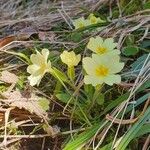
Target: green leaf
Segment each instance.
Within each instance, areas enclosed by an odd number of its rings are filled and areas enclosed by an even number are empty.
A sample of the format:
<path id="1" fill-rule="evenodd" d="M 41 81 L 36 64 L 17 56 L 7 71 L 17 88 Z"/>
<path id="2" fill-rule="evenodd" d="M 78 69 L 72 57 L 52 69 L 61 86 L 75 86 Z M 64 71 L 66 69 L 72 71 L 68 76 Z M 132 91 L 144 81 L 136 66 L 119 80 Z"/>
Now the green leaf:
<path id="1" fill-rule="evenodd" d="M 133 45 L 135 41 L 134 35 L 132 34 L 131 34 L 127 36 L 126 41 L 125 39 L 126 45 L 130 46 L 128 45 Z"/>
<path id="2" fill-rule="evenodd" d="M 55 95 L 59 93 L 62 89 L 62 85 L 60 81 L 58 79 L 55 86 L 54 95 Z"/>
<path id="3" fill-rule="evenodd" d="M 143 7 L 145 9 L 150 9 L 150 1 L 149 1 L 145 3 Z"/>
<path id="4" fill-rule="evenodd" d="M 76 139 L 74 141 L 70 141 L 63 150 L 73 150 L 76 149 L 88 141 L 94 136 L 98 129 L 99 129 L 100 132 L 100 129 L 103 129 L 103 127 L 110 124 L 110 122 L 108 123 L 106 122 L 102 125 L 96 125 L 94 126 L 90 129 L 86 131 L 85 131 L 78 135 L 79 136 L 74 138 Z M 107 109 L 106 109 L 104 114 L 109 110 L 119 104 L 118 103 L 120 103 L 128 97 L 129 93 L 127 93 L 121 96 L 117 99 L 116 98 L 117 103 L 117 104 L 115 104 L 116 102 L 113 103 L 113 104 L 109 105 Z M 135 104 L 135 108 L 139 106 L 141 103 L 145 102 L 145 100 L 149 97 L 149 93 L 145 95 L 137 100 L 137 103 Z M 133 109 L 133 105 L 131 108 L 131 105 L 129 105 L 126 112 L 125 111 L 125 115 L 127 113 Z M 110 150 L 109 148 L 111 147 L 111 143 L 110 145 L 104 146 L 102 149 L 103 150 Z M 139 132 L 143 132 L 141 130 L 143 129 L 141 127 L 139 131 L 136 135 L 138 135 Z M 143 133 L 144 134 L 147 131 L 144 131 Z M 72 149 L 71 148 L 72 146 Z M 101 147 L 100 149 L 101 150 Z"/>
<path id="5" fill-rule="evenodd" d="M 131 70 L 130 71 L 134 73 L 132 74 L 138 75 L 141 69 L 144 64 L 146 59 L 147 59 L 148 55 L 149 54 L 145 54 L 143 55 L 136 60 L 132 65 L 131 63 Z M 150 61 L 150 57 L 149 57 L 147 62 L 149 62 Z"/>
<path id="6" fill-rule="evenodd" d="M 56 78 L 60 78 L 62 81 L 67 82 L 68 82 L 68 78 L 67 77 L 63 72 L 59 70 L 54 67 L 53 66 L 54 74 L 53 74 Z"/>
<path id="7" fill-rule="evenodd" d="M 67 103 L 71 97 L 69 94 L 65 93 L 58 93 L 60 94 L 56 94 L 56 96 L 58 99 L 59 100 L 62 102 Z M 70 101 L 71 104 L 73 104 L 73 101 Z"/>
<path id="8" fill-rule="evenodd" d="M 80 32 L 75 32 L 71 34 L 71 39 L 73 42 L 77 42 L 81 41 L 82 37 L 82 33 Z"/>
<path id="9" fill-rule="evenodd" d="M 146 111 L 142 117 L 133 125 L 123 137 L 121 140 L 121 141 L 118 146 L 117 146 L 115 150 L 125 150 L 128 145 L 131 141 L 132 140 L 134 139 L 141 128 L 144 124 L 149 118 L 150 114 L 150 107 L 148 107 Z"/>
<path id="10" fill-rule="evenodd" d="M 93 97 L 94 91 L 94 87 L 92 85 L 88 84 L 84 84 L 84 92 L 86 93 L 84 93 L 89 100 L 91 100 Z"/>
<path id="11" fill-rule="evenodd" d="M 42 98 L 38 100 L 38 103 L 41 108 L 46 111 L 49 110 L 49 104 L 50 104 L 49 100 L 45 98 Z"/>
<path id="12" fill-rule="evenodd" d="M 23 62 L 24 60 L 28 65 L 32 63 L 31 62 L 29 58 L 24 54 L 20 52 L 19 53 L 10 51 L 7 51 L 8 54 L 11 54 L 17 56 L 21 59 L 23 58 Z"/>
<path id="13" fill-rule="evenodd" d="M 145 134 L 150 133 L 150 124 L 146 124 L 142 126 L 136 135 L 135 138 L 139 137 Z"/>
<path id="14" fill-rule="evenodd" d="M 129 94 L 130 93 L 126 93 L 122 95 L 121 96 L 114 100 L 107 106 L 106 107 L 100 116 L 104 115 L 105 114 L 112 109 L 118 105 L 122 102 L 126 100 L 128 98 Z"/>
<path id="15" fill-rule="evenodd" d="M 143 40 L 141 44 L 140 45 L 141 48 L 150 48 L 150 40 Z"/>
<path id="16" fill-rule="evenodd" d="M 97 98 L 96 99 L 97 104 L 102 105 L 104 102 L 104 94 L 99 94 Z"/>
<path id="17" fill-rule="evenodd" d="M 150 124 L 145 124 L 147 125 L 143 125 L 136 135 L 135 138 L 137 138 L 145 134 L 150 133 Z M 112 142 L 106 145 L 99 149 L 102 150 L 111 150 L 112 144 Z M 117 138 L 116 142 L 118 140 Z"/>
<path id="18" fill-rule="evenodd" d="M 85 144 L 90 138 L 94 136 L 98 129 L 100 130 L 101 129 L 104 127 L 105 123 L 100 123 L 96 125 L 91 127 L 92 128 L 88 129 L 82 133 L 78 135 L 74 141 L 70 141 L 65 147 L 63 150 L 75 150 Z"/>
<path id="19" fill-rule="evenodd" d="M 136 55 L 139 51 L 139 48 L 135 46 L 127 46 L 129 47 L 125 47 L 122 52 L 125 56 L 132 56 Z"/>
<path id="20" fill-rule="evenodd" d="M 143 83 L 139 89 L 138 88 L 137 92 L 143 91 L 148 88 L 150 88 L 150 80 L 147 80 L 147 81 Z"/>
<path id="21" fill-rule="evenodd" d="M 29 64 L 31 64 L 31 61 L 30 60 L 25 54 L 21 53 L 17 53 L 15 54 L 22 58 Z"/>
<path id="22" fill-rule="evenodd" d="M 138 99 L 137 99 L 135 104 L 134 107 L 135 108 L 142 104 L 143 103 L 150 97 L 150 93 L 149 93 L 147 94 L 146 94 Z M 126 113 L 130 112 L 133 108 L 133 105 L 128 105 L 126 112 Z"/>

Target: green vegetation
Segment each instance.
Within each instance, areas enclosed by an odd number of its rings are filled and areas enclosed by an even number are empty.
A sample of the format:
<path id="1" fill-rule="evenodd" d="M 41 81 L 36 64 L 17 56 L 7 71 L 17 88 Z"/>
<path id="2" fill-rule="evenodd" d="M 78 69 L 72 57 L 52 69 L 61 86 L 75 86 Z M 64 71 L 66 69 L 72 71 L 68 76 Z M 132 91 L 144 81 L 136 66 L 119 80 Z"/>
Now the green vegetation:
<path id="1" fill-rule="evenodd" d="M 3 16 L 0 25 L 1 29 L 0 52 L 0 60 L 1 64 L 0 73 L 0 135 L 1 138 L 0 149 L 7 147 L 11 149 L 20 150 L 24 147 L 28 150 L 33 149 L 75 150 L 144 150 L 149 149 L 150 141 L 150 63 L 150 50 L 149 27 L 150 1 L 133 0 L 103 1 L 104 2 L 84 0 L 83 2 L 67 0 L 63 3 L 56 0 L 52 2 L 37 0 L 36 2 L 27 0 L 9 1 L 6 6 L 3 2 L 1 6 Z M 13 17 L 10 12 L 14 13 Z"/>

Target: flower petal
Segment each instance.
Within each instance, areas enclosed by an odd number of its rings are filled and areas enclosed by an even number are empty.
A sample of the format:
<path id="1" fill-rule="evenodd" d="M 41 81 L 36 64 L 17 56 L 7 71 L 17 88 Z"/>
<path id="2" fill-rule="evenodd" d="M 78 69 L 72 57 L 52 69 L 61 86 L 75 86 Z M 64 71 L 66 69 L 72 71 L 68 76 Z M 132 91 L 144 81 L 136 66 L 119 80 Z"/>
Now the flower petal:
<path id="1" fill-rule="evenodd" d="M 96 63 L 100 65 L 101 63 L 101 65 L 110 66 L 110 64 L 113 64 L 116 65 L 113 63 L 118 62 L 119 62 L 120 57 L 119 56 L 119 55 L 114 54 L 116 55 L 112 55 L 112 53 L 108 53 L 104 55 L 92 54 L 92 59 L 95 60 Z"/>
<path id="2" fill-rule="evenodd" d="M 34 64 L 33 65 L 29 65 L 27 68 L 27 72 L 31 74 L 35 73 L 39 68 L 40 67 Z"/>
<path id="3" fill-rule="evenodd" d="M 87 73 L 87 74 L 91 75 L 95 75 L 95 69 L 97 66 L 96 62 L 91 58 L 90 57 L 87 57 L 83 58 L 83 67 Z"/>
<path id="4" fill-rule="evenodd" d="M 106 38 L 108 39 L 104 40 L 104 45 L 103 43 L 104 47 L 105 47 L 109 50 L 107 51 L 110 51 L 114 49 L 117 45 L 117 43 L 114 43 L 114 42 L 113 38 Z"/>
<path id="5" fill-rule="evenodd" d="M 75 59 L 73 65 L 76 66 L 77 66 L 81 59 L 81 55 L 79 54 L 74 57 Z"/>
<path id="6" fill-rule="evenodd" d="M 117 84 L 121 82 L 121 76 L 119 75 L 111 75 L 107 76 L 104 80 L 105 83 L 109 85 L 113 85 L 114 83 L 118 83 Z"/>
<path id="7" fill-rule="evenodd" d="M 63 52 L 60 56 L 61 59 L 63 63 L 67 64 L 69 66 L 67 67 L 77 66 L 81 58 L 81 57 L 80 53 L 79 55 L 76 55 L 73 51 L 69 52 L 67 51 L 63 51 Z"/>
<path id="8" fill-rule="evenodd" d="M 90 75 L 86 75 L 84 78 L 84 83 L 87 84 L 92 84 L 94 86 L 98 85 L 103 83 L 103 80 L 102 79 L 95 76 Z"/>
<path id="9" fill-rule="evenodd" d="M 31 85 L 33 86 L 37 84 L 37 86 L 40 82 L 45 73 L 50 71 L 52 69 L 51 66 L 51 62 L 49 61 L 47 62 L 48 57 L 49 53 L 48 49 L 42 49 L 41 54 L 38 50 L 36 54 L 32 54 L 30 58 L 33 64 L 28 66 L 27 68 L 27 72 L 31 74 L 28 78 L 30 82 Z"/>
<path id="10" fill-rule="evenodd" d="M 90 39 L 87 45 L 87 48 L 96 53 L 97 53 L 97 48 L 101 45 L 103 44 L 103 39 L 102 38 L 97 36 L 96 38 L 92 38 L 94 37 L 90 38 Z"/>
<path id="11" fill-rule="evenodd" d="M 89 23 L 84 19 L 86 18 L 83 17 L 79 18 L 73 21 L 73 24 L 75 28 L 76 29 L 84 27 L 88 25 L 87 23 Z"/>
<path id="12" fill-rule="evenodd" d="M 117 63 L 111 64 L 110 65 L 109 69 L 111 74 L 117 73 L 121 71 L 123 69 L 124 65 L 124 63 L 119 62 L 115 62 Z"/>
<path id="13" fill-rule="evenodd" d="M 46 67 L 47 71 L 51 71 L 52 69 L 51 63 L 52 62 L 48 61 L 47 65 L 47 69 Z"/>
<path id="14" fill-rule="evenodd" d="M 99 18 L 101 17 L 95 17 L 95 15 L 91 13 L 88 17 L 89 20 L 91 24 L 92 24 L 100 23 L 105 22 Z"/>
<path id="15" fill-rule="evenodd" d="M 45 60 L 47 61 L 49 54 L 49 50 L 47 49 L 42 49 L 42 52 L 41 52 L 44 57 Z"/>
<path id="16" fill-rule="evenodd" d="M 78 63 L 79 63 L 81 59 L 81 55 L 79 54 L 78 53 L 77 58 Z"/>
<path id="17" fill-rule="evenodd" d="M 30 75 L 28 78 L 29 81 L 31 86 L 33 86 L 37 84 L 38 86 L 42 78 L 41 76 L 36 76 Z"/>
<path id="18" fill-rule="evenodd" d="M 30 57 L 30 59 L 33 64 L 40 65 L 42 64 L 44 59 L 42 55 L 38 52 L 36 53 L 38 54 L 32 54 Z"/>
<path id="19" fill-rule="evenodd" d="M 115 49 L 111 51 L 108 51 L 109 54 L 114 55 L 119 55 L 121 53 L 120 50 Z"/>

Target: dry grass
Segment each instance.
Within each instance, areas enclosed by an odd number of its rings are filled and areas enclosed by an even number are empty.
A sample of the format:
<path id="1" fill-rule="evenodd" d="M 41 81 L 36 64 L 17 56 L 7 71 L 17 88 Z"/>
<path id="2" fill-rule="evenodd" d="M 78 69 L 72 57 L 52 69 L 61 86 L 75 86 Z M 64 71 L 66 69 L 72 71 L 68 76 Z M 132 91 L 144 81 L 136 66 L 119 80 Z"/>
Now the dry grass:
<path id="1" fill-rule="evenodd" d="M 0 36 L 1 40 L 0 41 L 2 43 L 0 47 L 0 61 L 2 68 L 0 68 L 1 71 L 6 70 L 19 72 L 20 68 L 22 69 L 26 65 L 25 63 L 19 64 L 10 64 L 14 58 L 13 50 L 32 49 L 38 45 L 42 46 L 46 44 L 50 44 L 52 49 L 56 49 L 55 53 L 60 54 L 57 50 L 63 47 L 67 49 L 74 49 L 80 47 L 81 44 L 85 45 L 91 36 L 92 37 L 98 35 L 105 38 L 109 37 L 113 37 L 118 43 L 117 49 L 122 49 L 124 42 L 128 36 L 136 31 L 142 31 L 142 35 L 141 33 L 136 40 L 137 44 L 145 39 L 150 39 L 149 31 L 150 25 L 149 26 L 150 18 L 150 11 L 149 9 L 141 11 L 138 11 L 133 14 L 126 16 L 122 16 L 123 14 L 118 0 L 114 4 L 118 9 L 120 18 L 112 19 L 113 0 L 110 1 L 106 0 L 73 0 L 75 1 L 67 0 L 63 1 L 56 0 L 52 1 L 48 0 L 35 0 L 37 1 L 31 0 L 32 1 L 24 0 L 0 0 L 0 30 L 1 34 Z M 139 74 L 129 90 L 130 92 L 128 99 L 115 108 L 110 115 L 113 117 L 111 124 L 100 133 L 99 133 L 99 129 L 91 140 L 89 145 L 93 142 L 93 149 L 97 150 L 106 138 L 107 135 L 114 123 L 119 114 L 122 113 L 122 115 L 114 137 L 113 144 L 114 145 L 118 136 L 122 122 L 124 118 L 124 114 L 126 110 L 128 105 L 134 101 L 135 92 L 147 81 L 150 79 L 150 74 L 147 74 L 150 70 L 149 54 L 146 59 L 144 64 Z M 62 35 L 71 34 L 73 29 L 72 20 L 75 18 L 89 14 L 89 12 L 98 11 L 102 6 L 106 5 L 109 10 L 109 15 L 107 19 L 110 23 L 104 27 L 101 31 L 97 31 L 97 30 L 86 35 L 86 37 L 79 42 L 66 41 Z M 43 130 L 42 133 L 36 134 L 23 134 L 17 135 L 8 132 L 8 129 L 12 123 L 9 118 L 19 111 L 14 109 L 14 107 L 6 107 L 2 105 L 0 109 L 2 113 L 1 117 L 2 125 L 0 129 L 2 132 L 0 139 L 2 139 L 2 143 L 0 143 L 0 148 L 6 149 L 7 146 L 12 144 L 23 139 L 36 138 L 40 138 L 44 139 L 42 145 L 42 150 L 44 149 L 45 142 L 45 138 L 52 136 L 49 134 L 45 134 Z M 17 114 L 13 119 L 14 121 L 17 117 L 19 118 L 15 123 L 16 126 L 22 128 L 26 126 L 31 127 L 39 126 L 44 123 L 49 126 L 49 133 L 53 130 L 57 132 L 60 130 L 56 127 L 53 127 L 49 125 L 48 119 L 45 119 L 45 116 L 39 117 L 38 115 L 32 114 L 23 110 L 23 111 L 18 112 L 22 115 Z M 52 94 L 46 94 L 38 89 L 34 88 L 33 89 L 34 92 L 48 98 L 52 102 L 52 107 L 50 113 L 55 114 L 55 110 L 53 108 L 57 105 L 62 109 L 62 113 L 59 117 L 65 120 L 69 121 L 70 129 L 71 130 L 60 133 L 63 135 L 72 135 L 74 133 L 85 130 L 85 128 L 74 129 L 72 123 L 72 117 L 73 113 L 68 115 L 69 100 L 65 106 L 55 100 Z M 41 40 L 32 38 L 33 34 L 39 35 L 40 32 L 49 32 L 50 36 L 55 35 L 49 40 Z M 60 25 L 58 24 L 65 25 L 64 30 L 61 30 L 62 26 L 56 30 L 50 30 Z M 82 86 L 82 82 L 73 94 L 73 96 L 77 94 L 80 90 Z M 101 133 L 102 136 L 99 142 L 96 141 L 97 137 Z M 59 149 L 60 145 L 57 147 L 57 141 L 53 146 L 58 148 L 55 149 Z M 79 75 L 77 83 L 83 78 Z M 86 47 L 85 49 L 82 55 L 86 55 Z M 148 141 L 149 136 L 145 142 L 146 147 L 147 145 Z M 130 119 L 134 118 L 134 114 L 131 114 Z M 106 120 L 105 125 L 109 120 Z M 22 118 L 19 116 L 23 116 Z"/>

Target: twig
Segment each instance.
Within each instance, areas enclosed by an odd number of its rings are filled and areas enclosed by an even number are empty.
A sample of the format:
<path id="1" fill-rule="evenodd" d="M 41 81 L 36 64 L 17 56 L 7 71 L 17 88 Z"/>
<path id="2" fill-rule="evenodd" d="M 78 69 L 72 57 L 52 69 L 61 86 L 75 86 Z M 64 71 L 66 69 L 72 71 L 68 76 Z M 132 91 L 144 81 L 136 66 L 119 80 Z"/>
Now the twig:
<path id="1" fill-rule="evenodd" d="M 114 120 L 114 117 L 108 114 L 106 115 L 106 119 L 112 122 L 113 120 L 113 123 L 125 125 L 123 124 L 133 124 L 134 123 L 143 115 L 147 108 L 150 104 L 150 99 L 148 99 L 145 103 L 143 110 L 139 116 L 133 119 L 131 119 L 123 120 L 115 118 Z"/>
<path id="2" fill-rule="evenodd" d="M 72 31 L 72 29 L 73 29 L 69 22 L 68 21 L 63 14 L 59 8 L 58 11 L 62 17 L 68 25 Z"/>
<path id="3" fill-rule="evenodd" d="M 43 139 L 41 150 L 44 150 L 45 140 L 45 136 Z"/>
<path id="4" fill-rule="evenodd" d="M 21 138 L 19 139 L 24 138 L 37 138 L 50 137 L 50 135 L 48 134 L 41 134 L 37 135 L 7 135 L 7 138 Z M 0 135 L 0 138 L 4 138 L 4 136 L 2 135 Z"/>
<path id="5" fill-rule="evenodd" d="M 150 148 L 148 148 L 150 145 L 150 135 L 149 135 L 146 140 L 143 146 L 142 150 L 148 150 Z"/>
<path id="6" fill-rule="evenodd" d="M 139 39 L 138 42 L 143 41 L 146 36 L 148 35 L 149 27 L 146 27 L 144 34 L 142 37 L 142 38 Z"/>

